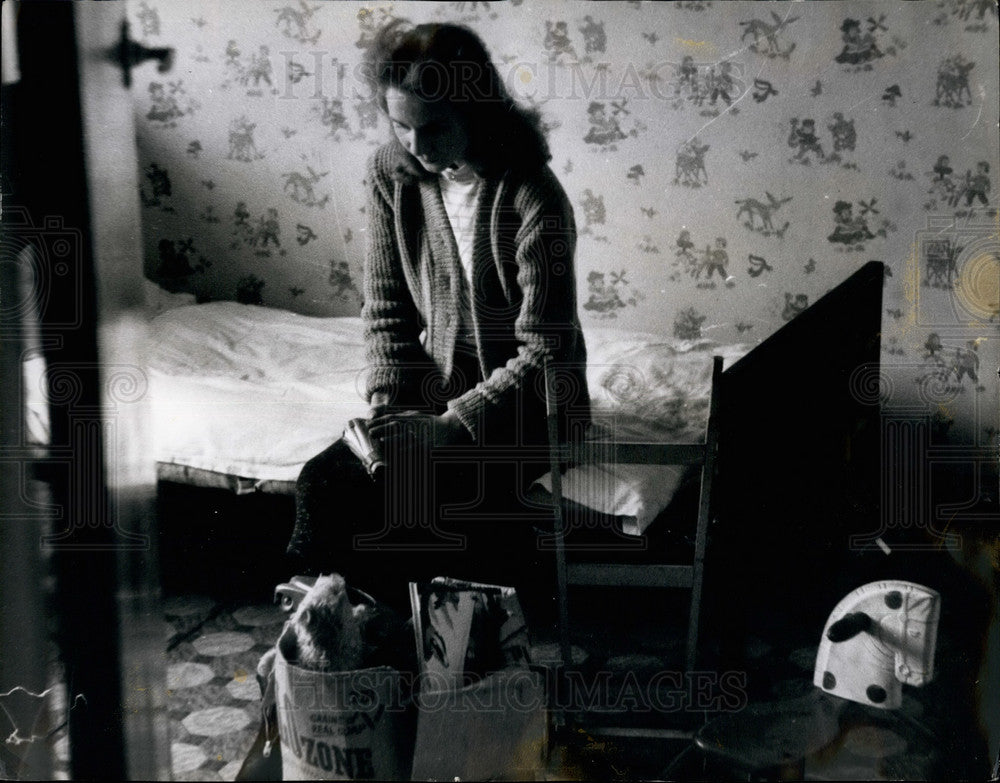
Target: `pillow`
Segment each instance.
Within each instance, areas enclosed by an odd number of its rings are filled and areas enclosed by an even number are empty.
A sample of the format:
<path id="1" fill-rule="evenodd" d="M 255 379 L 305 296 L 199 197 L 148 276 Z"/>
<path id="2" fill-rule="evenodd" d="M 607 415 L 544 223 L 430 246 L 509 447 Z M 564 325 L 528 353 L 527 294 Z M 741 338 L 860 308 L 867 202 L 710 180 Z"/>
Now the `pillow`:
<path id="1" fill-rule="evenodd" d="M 46 361 L 40 351 L 26 351 L 22 363 L 22 379 L 25 397 L 23 411 L 28 443 L 38 447 L 50 444 L 50 429 L 48 403 L 48 384 L 46 376 Z"/>
<path id="2" fill-rule="evenodd" d="M 624 534 L 640 536 L 661 511 L 668 505 L 684 477 L 687 466 L 597 463 L 576 466 L 566 471 L 562 479 L 562 493 L 564 498 L 606 515 L 619 518 Z M 546 474 L 535 482 L 551 494 L 551 474 Z"/>
<path id="3" fill-rule="evenodd" d="M 745 344 L 722 345 L 710 340 L 679 340 L 651 334 L 604 329 L 584 330 L 588 353 L 587 378 L 591 398 L 592 438 L 620 442 L 703 443 L 711 393 L 713 356 L 722 356 L 727 367 L 753 347 Z M 563 474 L 563 497 L 602 513 L 621 518 L 624 532 L 639 536 L 669 503 L 686 474 L 686 467 L 669 465 L 596 463 L 572 467 Z M 551 479 L 548 473 L 535 482 L 551 493 Z"/>
<path id="4" fill-rule="evenodd" d="M 165 290 L 155 283 L 144 278 L 143 285 L 147 313 L 153 317 L 173 308 L 195 304 L 197 297 L 193 294 L 184 292 L 174 293 Z"/>
<path id="5" fill-rule="evenodd" d="M 723 345 L 710 340 L 678 340 L 652 334 L 595 329 L 585 331 L 588 354 L 587 376 L 593 420 L 603 431 L 598 436 L 618 440 L 688 443 L 703 441 L 711 392 L 713 356 L 723 356 L 725 367 L 730 365 L 750 350 L 751 346 L 744 344 Z"/>

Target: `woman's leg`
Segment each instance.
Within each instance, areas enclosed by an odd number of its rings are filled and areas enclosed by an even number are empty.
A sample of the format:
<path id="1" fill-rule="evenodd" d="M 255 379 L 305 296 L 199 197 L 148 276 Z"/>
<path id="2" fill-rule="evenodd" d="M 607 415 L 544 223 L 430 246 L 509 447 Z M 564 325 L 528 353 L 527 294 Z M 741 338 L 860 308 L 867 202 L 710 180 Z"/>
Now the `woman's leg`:
<path id="1" fill-rule="evenodd" d="M 471 579 L 476 570 L 458 566 L 468 563 L 476 535 L 461 522 L 442 525 L 440 507 L 474 501 L 477 482 L 462 466 L 440 465 L 434 470 L 425 458 L 405 453 L 388 460 L 389 465 L 374 482 L 341 439 L 305 464 L 296 485 L 296 524 L 287 550 L 294 572 L 308 574 L 337 571 L 351 584 L 409 613 L 407 584 L 411 581 L 427 580 L 438 575 L 459 575 Z"/>
<path id="2" fill-rule="evenodd" d="M 376 508 L 375 499 L 381 496 L 378 488 L 343 440 L 339 440 L 305 464 L 296 483 L 296 515 L 294 529 L 286 552 L 304 573 L 344 569 L 350 559 L 353 519 L 370 517 Z"/>
<path id="3" fill-rule="evenodd" d="M 541 526 L 536 514 L 521 503 L 517 486 L 531 480 L 519 474 L 519 466 L 486 457 L 479 464 L 442 461 L 434 465 L 417 458 L 383 471 L 379 482 L 371 479 L 343 441 L 338 441 L 305 464 L 296 486 L 296 524 L 288 549 L 297 573 L 339 572 L 349 583 L 409 614 L 407 583 L 443 576 L 502 584 L 547 593 L 554 570 L 549 553 L 539 550 L 535 526 Z"/>

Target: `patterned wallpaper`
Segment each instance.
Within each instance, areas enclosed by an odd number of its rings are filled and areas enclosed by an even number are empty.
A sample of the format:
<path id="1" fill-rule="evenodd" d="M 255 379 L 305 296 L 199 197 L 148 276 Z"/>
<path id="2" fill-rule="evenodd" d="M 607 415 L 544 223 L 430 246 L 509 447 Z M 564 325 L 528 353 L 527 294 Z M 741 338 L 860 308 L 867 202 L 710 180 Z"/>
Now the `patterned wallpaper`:
<path id="1" fill-rule="evenodd" d="M 133 35 L 148 45 L 170 45 L 178 50 L 174 69 L 161 75 L 151 65 L 139 70 L 133 90 L 138 126 L 147 275 L 171 290 L 190 290 L 203 299 L 233 299 L 319 315 L 357 315 L 365 228 L 363 176 L 365 158 L 390 132 L 357 77 L 357 66 L 375 28 L 391 18 L 466 22 L 482 35 L 513 92 L 542 110 L 554 155 L 552 164 L 575 205 L 580 234 L 577 260 L 582 317 L 586 323 L 728 342 L 759 342 L 871 258 L 886 262 L 882 394 L 933 409 L 939 429 L 984 447 L 996 441 L 1000 243 L 998 239 L 998 97 L 997 8 L 992 0 L 925 0 L 921 2 L 583 2 L 579 0 L 512 0 L 508 2 L 376 3 L 274 0 L 245 4 L 184 0 L 128 0 Z"/>

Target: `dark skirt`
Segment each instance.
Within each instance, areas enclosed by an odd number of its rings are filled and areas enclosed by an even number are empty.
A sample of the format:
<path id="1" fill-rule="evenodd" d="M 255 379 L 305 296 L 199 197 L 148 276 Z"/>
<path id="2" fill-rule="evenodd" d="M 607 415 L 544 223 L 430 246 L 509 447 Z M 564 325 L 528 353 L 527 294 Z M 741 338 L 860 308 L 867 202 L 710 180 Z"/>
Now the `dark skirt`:
<path id="1" fill-rule="evenodd" d="M 528 503 L 524 496 L 533 480 L 548 469 L 544 463 L 516 462 L 510 451 L 449 458 L 445 448 L 430 458 L 388 459 L 389 465 L 373 480 L 342 439 L 306 463 L 296 485 L 296 525 L 287 552 L 298 573 L 339 572 L 351 584 L 408 613 L 407 583 L 443 576 L 510 585 L 523 589 L 550 591 L 555 572 L 550 551 L 538 547 L 538 531 L 551 529 L 551 510 Z"/>

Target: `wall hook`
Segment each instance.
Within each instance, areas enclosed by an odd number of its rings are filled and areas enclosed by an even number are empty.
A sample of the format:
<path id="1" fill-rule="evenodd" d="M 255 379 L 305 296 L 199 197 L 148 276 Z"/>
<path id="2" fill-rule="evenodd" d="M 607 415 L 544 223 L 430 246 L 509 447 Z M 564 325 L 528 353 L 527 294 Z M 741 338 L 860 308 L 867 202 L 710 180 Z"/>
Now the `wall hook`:
<path id="1" fill-rule="evenodd" d="M 175 51 L 173 47 L 160 47 L 150 48 L 131 39 L 128 20 L 123 20 L 121 24 L 121 31 L 119 43 L 109 53 L 109 58 L 118 63 L 122 70 L 124 87 L 130 88 L 132 83 L 131 74 L 132 68 L 148 60 L 158 60 L 157 70 L 162 74 L 171 69 L 174 61 Z"/>

